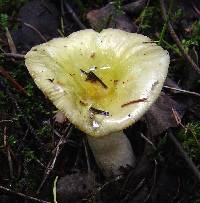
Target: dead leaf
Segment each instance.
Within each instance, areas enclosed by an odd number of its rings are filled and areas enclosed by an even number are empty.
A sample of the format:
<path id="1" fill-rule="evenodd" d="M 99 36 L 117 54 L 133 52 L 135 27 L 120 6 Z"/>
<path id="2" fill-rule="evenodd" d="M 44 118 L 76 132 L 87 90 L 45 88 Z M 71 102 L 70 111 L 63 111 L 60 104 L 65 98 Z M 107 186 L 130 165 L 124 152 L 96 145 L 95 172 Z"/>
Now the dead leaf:
<path id="1" fill-rule="evenodd" d="M 59 111 L 54 115 L 54 117 L 53 118 L 55 122 L 62 124 L 68 120 L 64 114 L 63 112 Z"/>
<path id="2" fill-rule="evenodd" d="M 178 89 L 182 89 L 176 84 L 176 82 L 171 79 L 172 78 L 167 77 L 165 81 L 164 85 L 174 88 Z M 172 89 L 171 88 L 170 92 L 175 93 L 181 93 L 179 91 Z"/>
<path id="3" fill-rule="evenodd" d="M 166 130 L 171 127 L 176 127 L 178 124 L 176 119 L 173 113 L 173 111 L 176 111 L 181 119 L 183 116 L 185 111 L 185 107 L 181 104 L 178 103 L 166 94 L 162 92 L 160 96 L 155 103 L 154 103 L 146 114 L 146 121 L 148 125 L 148 128 L 152 135 L 156 135 L 155 136 L 160 134 Z"/>
<path id="4" fill-rule="evenodd" d="M 125 13 L 121 11 L 117 12 L 115 6 L 112 4 L 114 3 L 110 3 L 100 9 L 91 11 L 87 14 L 87 18 L 92 28 L 98 31 L 99 31 L 106 28 L 116 28 L 124 30 L 130 32 L 136 32 L 137 28 L 135 24 L 127 17 Z"/>
<path id="5" fill-rule="evenodd" d="M 141 12 L 144 8 L 146 4 L 147 0 L 136 0 L 123 6 L 124 11 L 125 11 L 131 14 L 137 14 Z"/>
<path id="6" fill-rule="evenodd" d="M 33 46 L 43 43 L 44 41 L 38 34 L 38 33 L 29 27 L 24 24 L 24 23 L 28 24 L 32 26 L 40 32 L 45 38 L 45 39 L 49 40 L 55 37 L 58 37 L 59 35 L 58 31 L 60 22 L 59 19 L 59 14 L 57 9 L 55 5 L 49 0 L 42 0 L 44 1 L 36 0 L 32 0 L 34 1 L 29 1 L 20 9 L 19 14 L 19 18 L 21 21 L 21 26 L 22 27 L 17 30 L 12 32 L 12 37 L 16 46 L 20 46 L 23 50 L 28 50 Z"/>
<path id="7" fill-rule="evenodd" d="M 90 193 L 94 190 L 95 182 L 95 177 L 93 173 L 87 174 L 89 173 L 81 173 L 79 170 L 78 172 L 70 175 L 66 175 L 66 176 L 61 178 L 58 180 L 56 189 L 57 193 L 57 201 L 60 203 L 73 202 L 80 201 L 80 199 L 85 197 L 88 193 Z"/>

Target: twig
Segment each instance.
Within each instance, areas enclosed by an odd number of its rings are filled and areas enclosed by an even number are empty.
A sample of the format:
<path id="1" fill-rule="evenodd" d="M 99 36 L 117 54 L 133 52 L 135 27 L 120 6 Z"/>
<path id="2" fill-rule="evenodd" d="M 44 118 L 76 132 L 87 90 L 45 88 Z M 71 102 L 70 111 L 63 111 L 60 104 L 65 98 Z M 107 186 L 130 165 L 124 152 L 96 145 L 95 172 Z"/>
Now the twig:
<path id="1" fill-rule="evenodd" d="M 164 85 L 163 87 L 167 89 L 175 90 L 180 92 L 189 94 L 197 96 L 200 96 L 200 93 L 195 92 L 182 89 L 172 87 Z"/>
<path id="2" fill-rule="evenodd" d="M 88 149 L 87 147 L 88 145 L 86 138 L 84 136 L 83 140 L 83 143 L 86 157 L 87 163 L 88 173 L 91 173 L 90 158 L 89 160 Z"/>
<path id="3" fill-rule="evenodd" d="M 36 28 L 32 25 L 27 23 L 24 23 L 24 25 L 30 28 L 36 32 L 44 42 L 47 42 L 47 40 L 41 32 Z"/>
<path id="4" fill-rule="evenodd" d="M 157 44 L 161 45 L 161 42 L 165 41 L 164 40 L 164 36 L 166 32 L 167 28 L 167 25 L 170 19 L 172 7 L 173 7 L 173 0 L 170 0 L 169 7 L 168 11 L 167 18 L 164 23 L 161 33 L 159 39 L 159 43 Z"/>
<path id="5" fill-rule="evenodd" d="M 15 121 L 11 120 L 6 120 L 8 119 L 4 120 L 0 120 L 0 123 L 6 122 L 10 122 L 13 123 Z"/>
<path id="6" fill-rule="evenodd" d="M 101 185 L 94 190 L 94 192 L 92 192 L 88 200 L 90 200 L 87 202 L 96 202 L 96 197 L 98 197 L 98 196 L 101 192 L 102 191 L 111 184 L 121 180 L 123 177 L 124 176 L 120 175 L 118 176 L 117 176 L 106 182 L 102 185 Z"/>
<path id="7" fill-rule="evenodd" d="M 144 16 L 148 7 L 150 3 L 150 0 L 147 0 L 145 7 L 142 12 L 144 14 L 141 16 L 141 20 L 139 25 L 137 29 L 137 33 L 141 32 L 140 31 L 141 25 L 143 24 Z M 140 18 L 140 17 L 139 16 L 139 18 Z"/>
<path id="8" fill-rule="evenodd" d="M 200 16 L 200 11 L 195 4 L 193 0 L 191 2 L 192 6 L 196 13 Z"/>
<path id="9" fill-rule="evenodd" d="M 79 26 L 81 29 L 86 29 L 87 27 L 80 21 L 78 17 L 69 4 L 65 1 L 64 0 L 64 5 L 68 11 L 72 16 L 74 20 Z"/>
<path id="10" fill-rule="evenodd" d="M 124 202 L 128 202 L 130 197 L 136 195 L 137 194 L 139 190 L 141 190 L 144 185 L 146 181 L 146 178 L 142 178 L 142 179 L 131 192 L 127 193 L 123 200 L 122 202 L 121 200 L 121 203 Z M 125 189 L 125 188 L 122 188 L 121 192 L 127 191 Z"/>
<path id="11" fill-rule="evenodd" d="M 179 196 L 180 192 L 181 182 L 180 177 L 178 177 L 178 186 L 176 194 L 173 199 L 172 202 L 178 202 L 176 201 Z"/>
<path id="12" fill-rule="evenodd" d="M 58 177 L 57 175 L 54 181 L 54 185 L 53 183 L 54 187 L 53 185 L 53 191 L 54 203 L 58 203 L 57 200 L 57 193 L 56 192 L 57 188 L 56 190 Z"/>
<path id="13" fill-rule="evenodd" d="M 60 32 L 62 33 L 60 33 L 62 37 L 62 34 L 64 36 L 65 35 L 65 31 L 66 19 L 64 9 L 64 4 L 63 0 L 60 1 L 61 14 L 61 18 L 60 23 L 61 21 L 61 27 L 60 25 L 61 29 L 61 31 Z"/>
<path id="14" fill-rule="evenodd" d="M 102 185 L 97 188 L 95 194 L 93 194 L 93 196 L 96 195 L 101 192 L 104 188 L 108 186 L 108 185 L 121 180 L 123 177 L 124 176 L 120 175 L 118 176 L 117 176 L 110 180 L 106 182 Z"/>
<path id="15" fill-rule="evenodd" d="M 28 94 L 22 86 L 13 78 L 7 70 L 1 66 L 0 67 L 0 74 L 8 80 L 17 91 L 22 92 L 27 95 L 28 95 Z"/>
<path id="16" fill-rule="evenodd" d="M 13 165 L 10 151 L 10 147 L 7 141 L 7 129 L 8 128 L 4 127 L 4 148 L 6 149 L 8 158 L 9 170 L 11 179 L 12 178 L 14 178 L 13 167 Z"/>
<path id="17" fill-rule="evenodd" d="M 63 148 L 64 143 L 66 142 L 66 138 L 68 138 L 72 132 L 72 131 L 74 128 L 74 127 L 71 123 L 68 127 L 68 131 L 67 134 L 62 136 L 59 141 L 55 149 L 53 150 L 55 150 L 53 156 L 49 162 L 45 171 L 45 173 L 42 181 L 36 193 L 37 194 L 39 194 L 41 189 L 42 189 L 43 186 L 50 174 L 53 170 L 54 169 L 57 158 L 62 150 Z"/>
<path id="18" fill-rule="evenodd" d="M 193 161 L 189 158 L 187 154 L 184 150 L 181 145 L 177 140 L 173 134 L 171 129 L 168 129 L 167 132 L 167 134 L 170 140 L 172 141 L 176 148 L 179 152 L 183 159 L 184 159 L 188 166 L 199 181 L 200 183 L 200 172 L 196 166 L 195 165 Z"/>
<path id="19" fill-rule="evenodd" d="M 173 40 L 174 40 L 182 55 L 187 61 L 195 71 L 199 74 L 200 74 L 200 69 L 199 67 L 187 53 L 183 47 L 180 40 L 179 39 L 173 28 L 172 24 L 171 24 L 169 20 L 168 25 L 168 29 Z M 165 6 L 164 0 L 160 0 L 162 14 L 165 21 L 167 22 L 167 14 Z"/>
<path id="20" fill-rule="evenodd" d="M 6 30 L 6 35 L 9 47 L 11 52 L 15 54 L 17 53 L 17 50 L 11 35 L 9 30 L 8 29 L 7 27 Z"/>
<path id="21" fill-rule="evenodd" d="M 36 198 L 32 197 L 22 193 L 18 192 L 16 192 L 8 188 L 1 186 L 0 185 L 0 190 L 2 190 L 11 194 L 22 197 L 25 199 L 27 199 L 35 201 L 41 203 L 52 203 L 47 201 L 46 201 Z"/>
<path id="22" fill-rule="evenodd" d="M 146 136 L 145 137 L 143 133 L 140 133 L 141 137 L 152 146 L 152 147 L 155 151 L 157 149 L 153 142 L 148 138 Z"/>
<path id="23" fill-rule="evenodd" d="M 180 116 L 176 109 L 175 110 L 172 106 L 171 111 L 172 109 L 172 113 L 177 124 L 178 125 L 179 125 L 184 128 L 186 127 L 182 124 L 181 116 L 180 118 Z"/>
<path id="24" fill-rule="evenodd" d="M 178 113 L 174 108 L 172 108 L 172 112 L 175 119 L 177 123 L 177 125 L 180 125 L 185 131 L 186 132 L 189 130 L 193 136 L 200 150 L 200 142 L 199 142 L 197 137 L 196 134 L 191 127 L 187 126 L 187 127 L 182 124 L 181 119 L 181 118 Z"/>
<path id="25" fill-rule="evenodd" d="M 127 106 L 131 104 L 136 104 L 137 103 L 144 102 L 148 99 L 146 98 L 140 98 L 142 99 L 138 99 L 130 101 L 121 105 L 121 107 L 123 107 Z"/>
<path id="26" fill-rule="evenodd" d="M 144 203 L 148 202 L 151 195 L 152 194 L 156 184 L 157 172 L 157 164 L 158 164 L 156 160 L 154 160 L 155 170 L 154 169 L 153 179 L 153 183 L 149 193 L 143 202 Z"/>
<path id="27" fill-rule="evenodd" d="M 5 56 L 8 57 L 12 57 L 18 59 L 24 59 L 25 57 L 25 55 L 21 54 L 7 53 L 1 53 Z"/>

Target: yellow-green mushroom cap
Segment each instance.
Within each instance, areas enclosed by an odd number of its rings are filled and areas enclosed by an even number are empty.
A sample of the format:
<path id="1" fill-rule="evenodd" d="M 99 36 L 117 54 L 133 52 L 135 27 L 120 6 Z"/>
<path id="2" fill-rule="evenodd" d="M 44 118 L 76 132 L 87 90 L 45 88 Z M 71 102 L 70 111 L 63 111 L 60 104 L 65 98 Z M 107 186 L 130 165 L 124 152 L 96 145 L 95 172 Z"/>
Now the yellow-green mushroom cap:
<path id="1" fill-rule="evenodd" d="M 168 52 L 151 41 L 151 39 L 140 34 L 130 33 L 116 29 L 105 29 L 99 33 L 90 29 L 74 32 L 66 38 L 57 38 L 43 44 L 33 47 L 26 55 L 25 63 L 36 84 L 53 103 L 60 110 L 64 112 L 66 116 L 74 125 L 87 134 L 93 136 L 103 136 L 124 129 L 137 121 L 148 109 L 158 96 L 160 92 L 167 74 L 170 59 Z"/>

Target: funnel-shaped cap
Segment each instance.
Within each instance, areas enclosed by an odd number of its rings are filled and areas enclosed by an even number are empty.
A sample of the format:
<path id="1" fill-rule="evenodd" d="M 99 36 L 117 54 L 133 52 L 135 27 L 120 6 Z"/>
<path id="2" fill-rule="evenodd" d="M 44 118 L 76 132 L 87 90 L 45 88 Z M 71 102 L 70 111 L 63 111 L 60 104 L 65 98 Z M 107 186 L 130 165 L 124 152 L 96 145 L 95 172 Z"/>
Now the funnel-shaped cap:
<path id="1" fill-rule="evenodd" d="M 169 63 L 169 57 L 168 52 L 164 50 L 159 46 L 154 43 L 147 37 L 139 34 L 131 33 L 116 29 L 105 29 L 99 33 L 92 30 L 83 30 L 74 33 L 65 38 L 58 38 L 32 48 L 26 55 L 26 65 L 36 84 L 53 103 L 59 109 L 64 112 L 68 119 L 79 129 L 92 136 L 101 136 L 124 129 L 138 120 L 148 109 L 158 96 L 160 92 L 167 74 Z"/>

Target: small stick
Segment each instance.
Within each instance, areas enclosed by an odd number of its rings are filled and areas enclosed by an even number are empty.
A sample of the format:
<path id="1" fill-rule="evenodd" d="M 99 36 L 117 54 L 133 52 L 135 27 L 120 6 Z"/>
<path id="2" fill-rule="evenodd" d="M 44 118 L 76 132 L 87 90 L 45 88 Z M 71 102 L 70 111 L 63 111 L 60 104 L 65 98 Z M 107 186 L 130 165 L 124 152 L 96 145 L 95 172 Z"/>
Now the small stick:
<path id="1" fill-rule="evenodd" d="M 25 57 L 26 56 L 22 54 L 8 53 L 1 53 L 5 56 L 8 57 L 12 57 L 18 59 L 24 59 Z"/>
<path id="2" fill-rule="evenodd" d="M 128 105 L 137 103 L 144 102 L 148 99 L 146 98 L 140 98 L 142 99 L 133 100 L 124 104 L 121 105 L 121 107 L 123 107 L 128 106 Z"/>
<path id="3" fill-rule="evenodd" d="M 22 92 L 27 95 L 28 95 L 28 94 L 22 86 L 13 78 L 7 70 L 1 66 L 0 67 L 0 75 L 1 75 L 7 79 L 17 91 Z"/>
<path id="4" fill-rule="evenodd" d="M 30 24 L 26 23 L 24 23 L 24 25 L 30 28 L 36 32 L 44 42 L 47 42 L 47 40 L 41 32 L 36 28 Z"/>
<path id="5" fill-rule="evenodd" d="M 27 199 L 35 201 L 41 203 L 52 203 L 47 201 L 46 201 L 36 198 L 32 197 L 22 193 L 18 192 L 16 192 L 10 189 L 0 185 L 0 190 L 2 190 L 11 194 L 22 197 L 25 199 Z"/>
<path id="6" fill-rule="evenodd" d="M 10 122 L 13 123 L 13 120 L 9 120 L 5 119 L 6 120 L 0 120 L 0 123 L 6 122 Z"/>
<path id="7" fill-rule="evenodd" d="M 54 181 L 54 185 L 53 183 L 54 187 L 53 185 L 53 191 L 54 203 L 58 203 L 57 200 L 57 194 L 56 190 L 58 177 L 57 175 Z"/>
<path id="8" fill-rule="evenodd" d="M 60 24 L 61 22 L 60 28 L 61 26 L 61 32 L 60 30 L 61 34 L 60 32 L 61 36 L 64 35 L 65 35 L 65 28 L 67 20 L 66 19 L 64 9 L 64 1 L 62 0 L 60 2 L 61 15 Z"/>
<path id="9" fill-rule="evenodd" d="M 8 29 L 7 27 L 6 30 L 6 35 L 9 47 L 11 52 L 15 54 L 17 53 L 17 50 L 11 35 L 9 30 Z"/>
<path id="10" fill-rule="evenodd" d="M 174 144 L 177 149 L 180 153 L 180 154 L 187 164 L 188 166 L 199 181 L 200 183 L 200 172 L 196 166 L 195 165 L 193 161 L 189 158 L 187 154 L 184 150 L 181 145 L 177 140 L 170 129 L 168 129 L 167 134 L 169 138 Z"/>
<path id="11" fill-rule="evenodd" d="M 69 137 L 71 133 L 74 128 L 74 127 L 71 123 L 68 127 L 68 131 L 66 135 L 65 134 L 63 135 L 62 136 L 59 141 L 55 149 L 54 155 L 53 156 L 49 162 L 46 169 L 43 180 L 42 181 L 36 193 L 37 194 L 39 194 L 41 189 L 42 189 L 43 186 L 50 174 L 53 170 L 54 169 L 57 158 L 62 150 L 63 149 L 63 145 L 66 141 L 64 140 Z"/>
<path id="12" fill-rule="evenodd" d="M 155 151 L 157 149 L 153 142 L 147 137 L 142 133 L 140 133 L 141 137 L 152 146 L 152 147 Z"/>
<path id="13" fill-rule="evenodd" d="M 153 183 L 149 193 L 143 202 L 144 203 L 149 202 L 149 200 L 153 192 L 156 185 L 157 173 L 158 173 L 157 170 L 158 170 L 157 167 L 158 164 L 156 160 L 154 160 L 155 169 L 154 170 L 153 179 Z"/>
<path id="14" fill-rule="evenodd" d="M 88 173 L 91 173 L 92 170 L 91 169 L 89 156 L 88 152 L 87 145 L 88 144 L 86 138 L 85 140 L 85 136 L 83 139 L 83 143 L 86 157 L 87 163 Z"/>
<path id="15" fill-rule="evenodd" d="M 189 94 L 197 96 L 200 96 L 200 93 L 190 91 L 182 89 L 177 88 L 164 85 L 163 87 L 167 89 L 175 90 L 180 92 Z"/>
<path id="16" fill-rule="evenodd" d="M 72 16 L 74 20 L 79 26 L 81 29 L 86 29 L 87 27 L 80 21 L 78 17 L 69 4 L 65 1 L 64 0 L 64 5 L 68 11 Z"/>
<path id="17" fill-rule="evenodd" d="M 6 149 L 8 158 L 8 162 L 10 175 L 11 178 L 14 178 L 13 167 L 13 165 L 10 151 L 10 147 L 7 141 L 7 129 L 8 128 L 4 127 L 4 148 Z"/>
<path id="18" fill-rule="evenodd" d="M 191 2 L 192 6 L 196 13 L 200 16 L 200 11 L 195 4 L 193 0 Z"/>
<path id="19" fill-rule="evenodd" d="M 90 107 L 89 110 L 90 111 L 94 114 L 98 114 L 106 116 L 109 116 L 109 112 L 98 109 L 94 108 L 95 107 Z"/>
<path id="20" fill-rule="evenodd" d="M 81 69 L 80 69 L 82 73 L 86 75 L 87 77 L 86 76 L 86 81 L 89 81 L 93 83 L 98 82 L 102 85 L 103 88 L 107 89 L 108 87 L 96 74 L 91 71 L 87 72 Z"/>
<path id="21" fill-rule="evenodd" d="M 182 55 L 187 61 L 196 72 L 200 75 L 200 69 L 199 67 L 187 53 L 183 47 L 180 40 L 179 39 L 176 33 L 173 28 L 173 27 L 169 20 L 168 23 L 168 29 L 173 40 L 174 40 Z M 167 17 L 165 5 L 164 0 L 160 0 L 161 8 L 161 9 L 163 16 L 164 19 L 167 23 Z"/>
<path id="22" fill-rule="evenodd" d="M 200 150 L 200 143 L 197 138 L 196 134 L 191 128 L 187 126 L 187 127 L 182 124 L 181 119 L 177 111 L 173 108 L 172 107 L 172 112 L 175 119 L 177 123 L 177 125 L 179 125 L 186 131 L 188 131 L 189 130 L 192 134 Z"/>
<path id="23" fill-rule="evenodd" d="M 144 20 L 144 16 L 148 7 L 149 7 L 150 1 L 151 0 L 147 0 L 143 3 L 146 3 L 145 7 L 142 12 L 143 12 L 144 15 L 142 15 L 141 20 L 139 26 L 138 24 L 137 33 L 139 33 L 140 32 L 141 26 L 142 25 Z"/>

